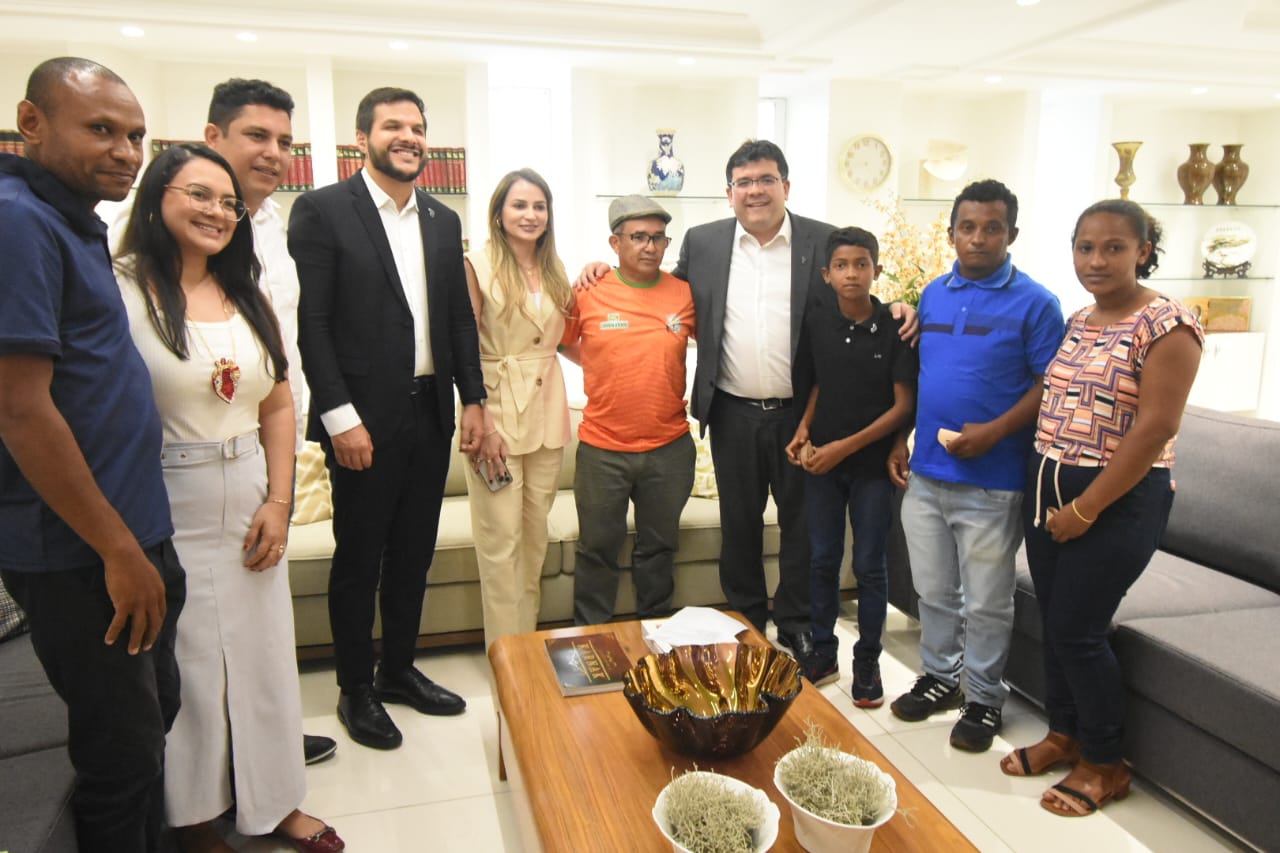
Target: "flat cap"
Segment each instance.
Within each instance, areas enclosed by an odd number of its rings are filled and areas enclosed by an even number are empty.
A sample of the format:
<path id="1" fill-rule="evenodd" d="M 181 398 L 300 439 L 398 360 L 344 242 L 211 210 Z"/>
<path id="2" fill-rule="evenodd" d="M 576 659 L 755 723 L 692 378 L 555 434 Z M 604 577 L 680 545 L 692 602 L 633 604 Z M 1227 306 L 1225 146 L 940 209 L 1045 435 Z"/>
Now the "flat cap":
<path id="1" fill-rule="evenodd" d="M 631 219 L 650 217 L 658 217 L 665 223 L 669 223 L 673 217 L 665 209 L 654 200 L 638 194 L 632 194 L 615 199 L 611 202 L 608 213 L 611 232 L 615 231 L 622 222 Z"/>

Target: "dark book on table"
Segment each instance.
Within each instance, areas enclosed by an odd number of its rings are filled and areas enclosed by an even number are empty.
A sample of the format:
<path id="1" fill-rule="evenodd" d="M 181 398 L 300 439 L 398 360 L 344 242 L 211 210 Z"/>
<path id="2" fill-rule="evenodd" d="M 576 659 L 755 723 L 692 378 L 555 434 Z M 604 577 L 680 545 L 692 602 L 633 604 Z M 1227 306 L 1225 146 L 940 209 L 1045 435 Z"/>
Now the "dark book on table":
<path id="1" fill-rule="evenodd" d="M 546 639 L 546 648 L 563 696 L 574 696 L 621 690 L 623 686 L 623 676 L 632 666 L 613 632 L 583 636 Z"/>

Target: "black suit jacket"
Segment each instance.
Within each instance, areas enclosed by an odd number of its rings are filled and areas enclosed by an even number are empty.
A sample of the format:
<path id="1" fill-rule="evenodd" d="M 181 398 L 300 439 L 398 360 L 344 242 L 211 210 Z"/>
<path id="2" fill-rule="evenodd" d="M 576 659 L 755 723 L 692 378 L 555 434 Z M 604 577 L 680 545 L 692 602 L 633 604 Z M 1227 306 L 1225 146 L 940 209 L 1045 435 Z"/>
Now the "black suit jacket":
<path id="1" fill-rule="evenodd" d="M 376 447 L 409 421 L 414 370 L 414 337 L 413 320 L 380 217 L 360 172 L 346 181 L 303 194 L 293 205 L 288 232 L 288 248 L 296 263 L 301 290 L 299 308 L 299 348 L 312 398 L 308 437 L 318 441 L 326 435 L 319 415 L 349 402 L 355 406 Z M 430 348 L 433 355 L 440 422 L 446 434 L 454 430 L 453 383 L 465 404 L 485 399 L 478 347 L 478 336 L 463 269 L 460 219 L 457 215 L 421 189 L 416 189 L 427 277 Z"/>
<path id="2" fill-rule="evenodd" d="M 689 282 L 694 297 L 697 321 L 697 360 L 690 409 L 705 430 L 718 377 L 730 264 L 737 219 L 730 218 L 691 228 L 684 238 L 674 275 Z M 790 213 L 792 229 L 792 250 L 790 355 L 793 365 L 804 329 L 803 316 L 810 299 L 822 299 L 830 290 L 821 277 L 826 241 L 834 226 Z M 801 413 L 812 383 L 812 377 L 802 374 L 793 377 L 793 394 L 800 399 L 797 416 Z"/>

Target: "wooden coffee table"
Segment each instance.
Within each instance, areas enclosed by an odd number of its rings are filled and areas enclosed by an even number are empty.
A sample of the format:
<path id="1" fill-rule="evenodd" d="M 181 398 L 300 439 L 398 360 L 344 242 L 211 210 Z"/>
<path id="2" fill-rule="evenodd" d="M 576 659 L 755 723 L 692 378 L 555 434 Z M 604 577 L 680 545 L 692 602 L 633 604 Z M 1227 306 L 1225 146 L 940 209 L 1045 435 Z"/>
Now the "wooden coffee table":
<path id="1" fill-rule="evenodd" d="M 545 651 L 544 639 L 612 631 L 633 660 L 647 654 L 638 621 L 537 632 L 499 638 L 489 651 L 499 699 L 500 767 L 515 793 L 525 849 L 579 853 L 586 851 L 660 851 L 670 848 L 650 816 L 654 800 L 675 774 L 692 768 L 695 761 L 666 749 L 644 729 L 621 692 L 566 698 L 561 696 Z M 779 807 L 781 819 L 775 851 L 798 851 L 788 804 L 771 782 L 775 762 L 802 738 L 809 720 L 821 725 L 827 740 L 876 764 L 895 779 L 900 810 L 908 812 L 910 821 L 900 813 L 875 832 L 873 851 L 977 850 L 817 689 L 806 682 L 788 712 L 767 739 L 746 755 L 723 761 L 698 760 L 699 769 L 712 769 L 759 787 Z M 752 627 L 743 640 L 767 646 L 768 641 Z"/>

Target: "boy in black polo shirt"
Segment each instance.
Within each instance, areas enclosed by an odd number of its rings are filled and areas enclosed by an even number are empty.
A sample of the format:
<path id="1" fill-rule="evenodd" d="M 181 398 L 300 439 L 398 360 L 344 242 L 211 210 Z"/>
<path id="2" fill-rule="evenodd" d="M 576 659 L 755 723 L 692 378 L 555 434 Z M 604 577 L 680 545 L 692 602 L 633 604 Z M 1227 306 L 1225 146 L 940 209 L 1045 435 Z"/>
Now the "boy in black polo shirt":
<path id="1" fill-rule="evenodd" d="M 880 272 L 877 237 L 861 228 L 848 227 L 834 231 L 828 239 L 823 277 L 836 294 L 834 301 L 824 293 L 809 303 L 795 367 L 797 372 L 810 371 L 815 381 L 795 436 L 785 449 L 791 462 L 806 469 L 805 497 L 811 547 L 811 609 L 814 655 L 805 664 L 806 675 L 815 686 L 839 679 L 835 626 L 839 605 L 839 573 L 843 553 L 846 509 L 854 533 L 853 568 L 858 586 L 858 639 L 854 648 L 852 696 L 857 707 L 876 708 L 884 702 L 878 662 L 887 605 L 886 541 L 891 519 L 892 485 L 888 477 L 887 460 L 897 430 L 911 419 L 915 403 L 916 353 L 898 337 L 899 324 L 869 291 Z"/>

